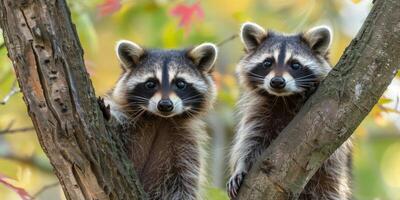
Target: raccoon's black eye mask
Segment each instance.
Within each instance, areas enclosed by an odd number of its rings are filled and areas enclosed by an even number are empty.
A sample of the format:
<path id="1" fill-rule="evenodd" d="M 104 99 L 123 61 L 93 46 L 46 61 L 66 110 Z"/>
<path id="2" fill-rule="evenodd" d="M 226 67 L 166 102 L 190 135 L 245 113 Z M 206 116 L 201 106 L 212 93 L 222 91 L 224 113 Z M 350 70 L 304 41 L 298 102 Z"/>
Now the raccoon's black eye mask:
<path id="1" fill-rule="evenodd" d="M 294 59 L 292 59 L 292 60 L 288 62 L 288 64 L 291 68 L 293 70 L 298 70 L 303 68 L 303 66 L 298 60 Z"/>
<path id="2" fill-rule="evenodd" d="M 158 84 L 158 80 L 154 79 L 148 79 L 144 84 L 145 88 L 151 90 L 153 90 L 157 88 L 159 83 Z"/>
<path id="3" fill-rule="evenodd" d="M 261 66 L 265 68 L 268 68 L 272 67 L 275 62 L 275 59 L 272 57 L 268 57 L 270 58 L 266 58 L 262 63 L 260 63 Z"/>

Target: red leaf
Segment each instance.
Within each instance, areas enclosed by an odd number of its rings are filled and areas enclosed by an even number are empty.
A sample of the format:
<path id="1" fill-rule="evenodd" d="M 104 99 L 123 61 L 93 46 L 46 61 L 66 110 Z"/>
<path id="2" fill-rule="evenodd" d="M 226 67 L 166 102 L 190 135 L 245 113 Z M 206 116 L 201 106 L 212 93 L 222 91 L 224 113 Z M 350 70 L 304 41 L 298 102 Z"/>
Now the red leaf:
<path id="1" fill-rule="evenodd" d="M 7 177 L 1 174 L 0 175 L 0 183 L 4 185 L 18 194 L 22 200 L 32 200 L 32 198 L 25 189 L 18 187 L 15 186 L 7 182 Z"/>
<path id="2" fill-rule="evenodd" d="M 112 14 L 117 11 L 121 8 L 121 4 L 120 0 L 104 0 L 104 2 L 98 6 L 99 14 L 102 17 Z"/>
<path id="3" fill-rule="evenodd" d="M 176 6 L 172 8 L 171 13 L 172 15 L 177 17 L 180 18 L 180 22 L 179 25 L 185 29 L 187 32 L 193 22 L 195 16 L 196 18 L 196 15 L 199 19 L 203 19 L 204 17 L 204 12 L 201 6 L 199 1 L 191 5 L 184 4 L 184 3 L 176 5 Z"/>

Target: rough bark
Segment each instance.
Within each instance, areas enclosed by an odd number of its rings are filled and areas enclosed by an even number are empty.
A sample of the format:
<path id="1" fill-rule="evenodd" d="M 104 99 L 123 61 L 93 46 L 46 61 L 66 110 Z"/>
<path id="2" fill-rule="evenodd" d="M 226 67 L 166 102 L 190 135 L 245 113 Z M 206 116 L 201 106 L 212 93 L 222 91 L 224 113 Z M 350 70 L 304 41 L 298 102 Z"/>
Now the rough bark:
<path id="1" fill-rule="evenodd" d="M 18 79 L 19 85 L 24 95 L 24 100 L 27 106 L 41 145 L 53 165 L 55 173 L 60 181 L 67 199 L 144 199 L 145 195 L 138 182 L 132 165 L 123 147 L 123 142 L 119 134 L 122 128 L 106 123 L 99 108 L 92 85 L 84 65 L 83 52 L 74 26 L 71 21 L 70 13 L 64 0 L 0 0 L 0 21 L 4 34 L 5 42 Z"/>
<path id="2" fill-rule="evenodd" d="M 374 106 L 394 77 L 400 67 L 400 0 L 379 0 L 374 3 L 373 8 L 360 31 L 347 49 L 337 65 L 323 82 L 316 92 L 306 103 L 300 112 L 263 154 L 261 158 L 246 177 L 240 190 L 238 199 L 265 199 L 276 200 L 297 199 L 306 184 L 326 159 L 345 141 L 351 136 L 353 132 Z"/>

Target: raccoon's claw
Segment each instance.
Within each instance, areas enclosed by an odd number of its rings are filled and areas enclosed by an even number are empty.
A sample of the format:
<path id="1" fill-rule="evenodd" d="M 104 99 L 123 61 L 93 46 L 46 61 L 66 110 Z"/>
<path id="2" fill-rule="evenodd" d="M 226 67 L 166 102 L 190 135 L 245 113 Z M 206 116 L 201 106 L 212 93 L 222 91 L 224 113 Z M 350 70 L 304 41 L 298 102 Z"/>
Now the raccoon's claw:
<path id="1" fill-rule="evenodd" d="M 103 116 L 107 121 L 109 121 L 111 117 L 110 106 L 111 105 L 106 105 L 103 98 L 99 97 L 98 98 L 97 100 L 100 107 L 101 112 L 102 110 Z"/>
<path id="2" fill-rule="evenodd" d="M 234 199 L 236 198 L 241 185 L 247 172 L 239 172 L 241 173 L 237 173 L 232 176 L 227 184 L 227 188 L 228 196 L 231 198 L 229 199 Z"/>

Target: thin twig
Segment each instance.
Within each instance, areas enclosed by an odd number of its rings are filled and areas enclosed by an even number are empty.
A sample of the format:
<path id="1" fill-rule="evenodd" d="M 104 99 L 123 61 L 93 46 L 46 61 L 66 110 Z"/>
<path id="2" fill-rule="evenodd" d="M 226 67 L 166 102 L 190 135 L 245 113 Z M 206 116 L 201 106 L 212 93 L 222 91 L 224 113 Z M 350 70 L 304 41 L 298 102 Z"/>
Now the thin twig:
<path id="1" fill-rule="evenodd" d="M 15 121 L 16 120 L 13 120 L 9 123 L 8 124 L 5 129 L 1 130 L 0 131 L 0 135 L 7 134 L 17 133 L 22 132 L 26 132 L 34 130 L 34 127 L 25 127 L 21 128 L 11 129 Z"/>
<path id="2" fill-rule="evenodd" d="M 233 40 L 237 38 L 238 36 L 238 34 L 234 34 L 225 39 L 217 43 L 217 46 L 220 47 Z"/>
<path id="3" fill-rule="evenodd" d="M 49 173 L 53 173 L 53 168 L 49 162 L 43 158 L 34 155 L 30 156 L 21 156 L 11 151 L 7 151 L 6 149 L 6 152 L 0 152 L 0 158 L 5 159 L 6 159 L 24 164 L 34 167 L 44 172 Z"/>
<path id="4" fill-rule="evenodd" d="M 10 87 L 10 92 L 6 95 L 0 103 L 1 105 L 5 105 L 12 96 L 19 92 L 20 92 L 20 90 L 17 85 L 16 82 L 17 84 L 16 79 L 13 83 L 11 89 Z"/>
<path id="5" fill-rule="evenodd" d="M 391 113 L 389 112 L 394 113 L 400 114 L 400 110 L 399 110 L 392 108 L 388 108 L 382 105 L 378 105 L 378 107 L 382 110 L 384 111 L 382 112 Z"/>
<path id="6" fill-rule="evenodd" d="M 35 130 L 34 127 L 25 127 L 21 128 L 11 129 L 0 130 L 0 135 L 8 134 L 19 133 L 23 132 L 27 132 Z"/>
<path id="7" fill-rule="evenodd" d="M 59 182 L 54 182 L 54 183 L 47 185 L 43 187 L 37 192 L 32 196 L 32 200 L 38 198 L 39 195 L 49 189 L 55 187 L 59 185 Z"/>

